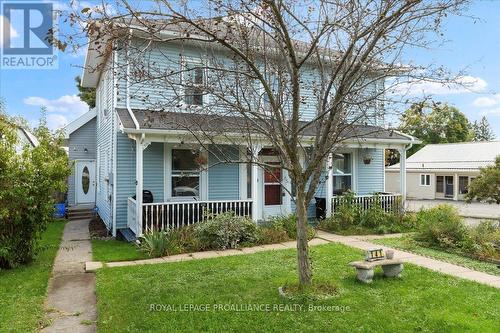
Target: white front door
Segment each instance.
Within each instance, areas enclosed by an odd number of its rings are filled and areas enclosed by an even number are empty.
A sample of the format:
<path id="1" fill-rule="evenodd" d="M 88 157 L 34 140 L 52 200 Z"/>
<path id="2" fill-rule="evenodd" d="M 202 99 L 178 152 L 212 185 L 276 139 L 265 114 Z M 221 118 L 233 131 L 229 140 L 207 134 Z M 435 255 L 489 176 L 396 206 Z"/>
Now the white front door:
<path id="1" fill-rule="evenodd" d="M 75 188 L 76 202 L 78 204 L 82 204 L 95 203 L 96 176 L 96 168 L 94 160 L 81 160 L 76 162 Z"/>
<path id="2" fill-rule="evenodd" d="M 264 178 L 263 176 L 264 183 L 263 181 L 264 207 L 264 219 L 274 216 L 284 215 L 285 213 L 283 202 L 284 202 L 284 190 L 282 185 L 283 181 L 283 171 L 278 162 L 266 162 L 271 165 L 276 164 L 276 167 L 270 168 L 266 168 L 263 172 Z"/>

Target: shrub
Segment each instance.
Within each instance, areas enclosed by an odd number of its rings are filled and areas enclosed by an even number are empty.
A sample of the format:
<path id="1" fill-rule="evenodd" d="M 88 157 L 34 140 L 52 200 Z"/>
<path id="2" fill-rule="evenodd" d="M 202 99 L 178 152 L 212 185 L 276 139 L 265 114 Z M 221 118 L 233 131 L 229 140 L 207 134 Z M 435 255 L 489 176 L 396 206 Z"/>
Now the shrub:
<path id="1" fill-rule="evenodd" d="M 444 248 L 460 248 L 470 243 L 470 238 L 469 231 L 463 220 L 459 215 L 457 209 L 450 205 L 444 204 L 428 209 L 423 209 L 417 213 L 417 222 L 418 228 L 415 237 L 416 240 L 431 246 L 436 246 Z"/>
<path id="2" fill-rule="evenodd" d="M 360 217 L 360 224 L 368 228 L 380 228 L 388 225 L 388 221 L 390 218 L 390 214 L 386 213 L 381 206 L 380 199 L 376 196 L 375 202 L 370 208 L 365 210 L 361 212 Z"/>
<path id="3" fill-rule="evenodd" d="M 270 218 L 266 223 L 267 227 L 273 228 L 277 230 L 284 230 L 289 238 L 293 239 L 297 239 L 297 219 L 295 214 L 291 214 L 284 216 L 278 216 Z M 314 238 L 315 234 L 315 229 L 308 225 L 307 229 L 308 239 Z"/>
<path id="4" fill-rule="evenodd" d="M 200 223 L 195 226 L 196 234 L 200 242 L 200 247 L 203 249 L 223 249 L 236 248 L 243 243 L 254 243 L 258 241 L 259 234 L 257 225 L 252 221 L 250 219 L 237 216 L 231 211 L 215 215 L 217 216 L 211 215 L 208 220 Z"/>
<path id="5" fill-rule="evenodd" d="M 38 241 L 48 222 L 52 220 L 54 211 L 54 202 L 53 197 L 56 192 L 66 190 L 66 180 L 71 172 L 67 155 L 61 147 L 62 135 L 53 136 L 45 126 L 40 126 L 35 132 L 40 144 L 34 148 L 25 147 L 20 153 L 16 152 L 17 136 L 17 128 L 8 121 L 4 116 L 0 114 L 0 268 L 11 268 L 31 261 L 38 251 Z"/>
<path id="6" fill-rule="evenodd" d="M 186 226 L 176 229 L 172 229 L 170 232 L 170 237 L 172 237 L 181 251 L 182 252 L 196 252 L 201 250 L 201 246 L 195 230 L 194 226 Z"/>
<path id="7" fill-rule="evenodd" d="M 271 226 L 262 226 L 260 227 L 259 228 L 259 238 L 258 243 L 261 244 L 269 244 L 285 242 L 290 240 L 290 238 L 287 233 L 284 229 L 269 227 Z"/>
<path id="8" fill-rule="evenodd" d="M 144 252 L 150 257 L 160 257 L 174 254 L 182 252 L 178 244 L 176 237 L 173 237 L 174 233 L 173 230 L 169 231 L 160 230 L 151 230 L 146 233 L 140 240 L 139 249 Z"/>
<path id="9" fill-rule="evenodd" d="M 468 252 L 476 255 L 482 257 L 496 258 L 500 258 L 500 252 L 497 246 L 500 245 L 500 229 L 499 224 L 491 221 L 483 221 L 475 227 L 470 228 L 470 242 L 464 245 L 464 250 Z"/>

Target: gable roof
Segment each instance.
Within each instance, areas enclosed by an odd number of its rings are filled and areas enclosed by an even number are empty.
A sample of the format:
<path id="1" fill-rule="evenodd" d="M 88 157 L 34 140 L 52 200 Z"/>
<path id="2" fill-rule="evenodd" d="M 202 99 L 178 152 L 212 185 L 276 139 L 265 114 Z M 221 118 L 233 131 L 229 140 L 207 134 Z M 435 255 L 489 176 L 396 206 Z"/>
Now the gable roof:
<path id="1" fill-rule="evenodd" d="M 273 124 L 257 122 L 251 122 L 242 117 L 222 115 L 213 115 L 194 113 L 155 111 L 150 110 L 136 109 L 132 111 L 140 127 L 137 130 L 133 121 L 127 109 L 119 108 L 116 109 L 123 131 L 129 133 L 173 131 L 192 133 L 228 134 L 249 133 L 257 135 L 261 134 L 265 131 L 273 130 Z M 351 139 L 355 140 L 360 139 L 389 142 L 396 144 L 407 144 L 412 142 L 412 137 L 380 127 L 368 125 L 357 125 L 349 128 L 343 136 L 347 139 Z M 313 123 L 301 121 L 300 125 L 304 127 L 303 134 L 306 137 L 313 137 L 316 133 L 316 129 Z M 420 143 L 417 139 L 413 138 L 413 143 Z"/>
<path id="2" fill-rule="evenodd" d="M 87 123 L 95 117 L 96 117 L 97 113 L 96 112 L 96 108 L 93 108 L 88 111 L 67 125 L 64 129 L 64 131 L 65 139 L 69 139 L 70 134 L 71 134 Z"/>
<path id="3" fill-rule="evenodd" d="M 460 143 L 438 144 L 428 144 L 406 160 L 406 170 L 412 170 L 475 170 L 494 163 L 496 155 L 500 155 L 500 141 L 490 141 L 488 142 L 474 142 Z M 389 170 L 399 170 L 399 163 L 386 168 Z"/>

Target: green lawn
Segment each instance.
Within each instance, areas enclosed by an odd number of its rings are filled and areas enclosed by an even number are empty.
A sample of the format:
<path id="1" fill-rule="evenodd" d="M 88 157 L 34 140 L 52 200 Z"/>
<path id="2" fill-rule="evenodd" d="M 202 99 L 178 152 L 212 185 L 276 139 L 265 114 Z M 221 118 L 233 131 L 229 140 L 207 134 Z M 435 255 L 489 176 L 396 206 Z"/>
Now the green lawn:
<path id="1" fill-rule="evenodd" d="M 44 310 L 43 306 L 46 295 L 48 282 L 52 269 L 54 259 L 60 243 L 65 222 L 59 221 L 47 225 L 49 226 L 42 237 L 41 244 L 44 248 L 31 264 L 10 270 L 0 270 L 0 332 L 32 332 L 37 331 L 44 323 Z"/>
<path id="2" fill-rule="evenodd" d="M 500 276 L 500 268 L 495 264 L 473 259 L 459 254 L 451 253 L 442 250 L 431 248 L 421 246 L 404 237 L 398 238 L 390 238 L 375 240 L 374 243 L 376 243 L 404 250 L 429 257 L 455 264 L 475 270 L 491 274 Z"/>
<path id="3" fill-rule="evenodd" d="M 330 244 L 311 248 L 316 281 L 335 283 L 340 288 L 339 296 L 332 299 L 317 301 L 293 301 L 279 298 L 277 289 L 280 285 L 296 281 L 296 255 L 294 250 L 271 251 L 248 255 L 189 261 L 167 264 L 134 266 L 115 268 L 105 268 L 97 272 L 98 318 L 98 331 L 103 332 L 225 332 L 396 332 L 400 331 L 439 332 L 495 332 L 500 326 L 500 291 L 490 287 L 444 275 L 411 265 L 406 265 L 402 279 L 386 279 L 378 272 L 373 283 L 368 286 L 356 281 L 354 270 L 347 266 L 348 262 L 362 258 L 362 252 L 339 244 Z M 237 311 L 213 310 L 213 305 L 231 303 L 241 307 L 250 305 L 260 307 L 269 305 L 271 311 Z M 294 307 L 297 303 L 305 308 L 301 311 L 276 311 L 273 307 L 280 304 Z M 190 305 L 199 305 L 209 304 L 209 311 L 180 311 Z M 344 313 L 333 308 L 309 311 L 309 306 L 329 306 L 344 307 Z M 151 311 L 151 306 L 156 304 L 160 308 L 164 306 L 162 311 Z"/>
<path id="4" fill-rule="evenodd" d="M 97 261 L 108 262 L 121 261 L 136 260 L 148 258 L 147 254 L 138 250 L 135 244 L 117 240 L 92 240 L 93 261 Z"/>

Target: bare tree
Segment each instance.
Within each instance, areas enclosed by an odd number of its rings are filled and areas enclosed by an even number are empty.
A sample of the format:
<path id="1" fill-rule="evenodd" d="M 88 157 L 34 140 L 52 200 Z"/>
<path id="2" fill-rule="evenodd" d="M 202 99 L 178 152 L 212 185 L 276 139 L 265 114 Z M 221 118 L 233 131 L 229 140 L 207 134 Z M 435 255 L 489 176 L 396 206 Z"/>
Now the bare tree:
<path id="1" fill-rule="evenodd" d="M 396 101 L 394 96 L 410 83 L 428 81 L 455 84 L 452 77 L 442 68 L 411 65 L 406 53 L 411 48 L 431 48 L 440 38 L 440 26 L 447 15 L 460 12 L 466 0 L 403 1 L 397 0 L 261 0 L 232 0 L 178 1 L 158 0 L 145 3 L 122 0 L 116 2 L 111 16 L 110 5 L 83 9 L 70 14 L 70 21 L 82 28 L 90 38 L 89 47 L 100 50 L 103 56 L 113 50 L 120 50 L 121 64 L 128 64 L 129 70 L 114 68 L 115 73 L 131 80 L 130 96 L 152 110 L 168 111 L 163 121 L 187 130 L 208 149 L 217 149 L 212 143 L 229 142 L 249 150 L 240 155 L 248 156 L 248 161 L 266 168 L 274 167 L 257 158 L 255 148 L 262 144 L 272 148 L 279 158 L 281 167 L 288 172 L 296 190 L 298 274 L 301 287 L 311 284 L 312 272 L 307 243 L 307 207 L 317 188 L 329 156 L 341 147 L 347 138 L 363 137 L 360 124 L 381 124 L 380 119 L 389 114 Z M 197 115 L 191 123 L 177 122 L 170 112 L 180 112 Z M 144 95 L 144 86 L 154 87 L 155 96 Z M 76 43 L 80 40 L 74 36 L 65 42 Z M 185 103 L 186 98 L 201 99 Z M 236 162 L 233 157 L 227 156 L 227 161 Z M 302 164 L 302 153 L 307 162 Z"/>

